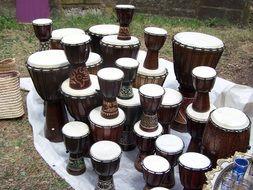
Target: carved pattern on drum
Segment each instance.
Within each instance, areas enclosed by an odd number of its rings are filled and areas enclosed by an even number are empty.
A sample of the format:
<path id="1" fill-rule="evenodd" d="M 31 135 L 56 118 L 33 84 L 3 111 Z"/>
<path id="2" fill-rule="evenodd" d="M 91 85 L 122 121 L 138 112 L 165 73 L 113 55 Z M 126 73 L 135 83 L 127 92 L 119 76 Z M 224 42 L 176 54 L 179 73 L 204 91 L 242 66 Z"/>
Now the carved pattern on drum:
<path id="1" fill-rule="evenodd" d="M 84 172 L 86 168 L 85 165 L 84 161 L 82 157 L 78 158 L 74 158 L 70 157 L 69 160 L 67 167 L 68 171 L 73 172 L 79 172 L 83 171 L 82 173 Z"/>
<path id="2" fill-rule="evenodd" d="M 90 78 L 87 68 L 84 66 L 80 66 L 76 68 L 72 68 L 70 74 L 70 87 L 74 89 L 84 89 L 90 86 L 91 85 Z"/>
<path id="3" fill-rule="evenodd" d="M 128 27 L 122 27 L 121 25 L 117 39 L 118 38 L 120 40 L 130 40 L 131 38 L 130 34 L 129 29 Z"/>
<path id="4" fill-rule="evenodd" d="M 116 101 L 108 102 L 110 101 L 103 100 L 101 112 L 102 117 L 103 117 L 107 119 L 112 119 L 116 118 L 119 114 L 118 109 L 118 105 Z"/>
<path id="5" fill-rule="evenodd" d="M 107 181 L 99 179 L 96 187 L 95 190 L 113 190 L 115 189 L 114 186 L 113 178 L 109 178 L 111 179 L 105 180 Z"/>
<path id="6" fill-rule="evenodd" d="M 118 97 L 124 99 L 129 99 L 133 97 L 133 92 L 131 84 L 130 86 L 127 86 L 123 84 L 121 87 Z"/>
<path id="7" fill-rule="evenodd" d="M 144 113 L 143 113 L 141 117 L 141 119 L 140 126 L 143 131 L 151 132 L 156 130 L 158 127 L 158 119 L 157 114 L 153 115 L 148 115 Z"/>
<path id="8" fill-rule="evenodd" d="M 50 41 L 45 41 L 47 42 L 40 42 L 40 47 L 39 51 L 43 51 L 51 49 L 50 48 Z"/>

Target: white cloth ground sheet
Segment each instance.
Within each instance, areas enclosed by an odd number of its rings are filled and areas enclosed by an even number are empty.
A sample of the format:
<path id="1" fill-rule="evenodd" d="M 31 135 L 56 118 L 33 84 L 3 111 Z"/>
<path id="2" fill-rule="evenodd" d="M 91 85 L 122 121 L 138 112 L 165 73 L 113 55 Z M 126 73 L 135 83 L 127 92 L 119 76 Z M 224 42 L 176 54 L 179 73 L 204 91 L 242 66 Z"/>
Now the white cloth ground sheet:
<path id="1" fill-rule="evenodd" d="M 72 186 L 75 190 L 91 190 L 95 188 L 97 177 L 92 167 L 90 159 L 85 158 L 85 161 L 87 169 L 85 173 L 79 176 L 72 176 L 67 173 L 65 169 L 67 164 L 68 156 L 65 150 L 65 147 L 63 143 L 50 143 L 44 136 L 44 132 L 43 130 L 45 119 L 43 115 L 43 102 L 36 92 L 30 78 L 21 78 L 21 88 L 30 91 L 27 96 L 28 119 L 33 129 L 34 144 L 36 149 L 43 158 L 50 166 L 54 170 Z M 238 85 L 218 77 L 216 80 L 215 86 L 210 94 L 211 100 L 215 105 L 217 107 L 225 106 L 232 107 L 239 109 L 246 113 L 252 120 L 253 116 L 253 89 L 246 86 Z M 142 174 L 136 171 L 133 164 L 137 154 L 137 147 L 135 150 L 128 152 L 123 152 L 118 172 L 115 173 L 114 178 L 116 189 L 127 190 L 138 190 L 143 189 L 145 183 Z M 160 63 L 167 67 L 169 73 L 164 86 L 176 89 L 178 86 L 173 69 L 173 64 L 165 59 L 160 59 Z M 179 136 L 183 139 L 186 146 L 188 145 L 190 138 L 189 134 L 185 133 L 180 133 L 172 130 L 172 134 L 175 134 Z M 175 171 L 176 175 L 176 186 L 172 189 L 178 190 L 182 189 L 178 175 L 178 170 L 177 167 Z M 144 59 L 145 55 L 145 51 L 140 51 L 138 58 L 140 61 Z M 253 146 L 253 130 L 251 130 L 251 146 Z M 253 152 L 251 147 L 250 153 Z"/>

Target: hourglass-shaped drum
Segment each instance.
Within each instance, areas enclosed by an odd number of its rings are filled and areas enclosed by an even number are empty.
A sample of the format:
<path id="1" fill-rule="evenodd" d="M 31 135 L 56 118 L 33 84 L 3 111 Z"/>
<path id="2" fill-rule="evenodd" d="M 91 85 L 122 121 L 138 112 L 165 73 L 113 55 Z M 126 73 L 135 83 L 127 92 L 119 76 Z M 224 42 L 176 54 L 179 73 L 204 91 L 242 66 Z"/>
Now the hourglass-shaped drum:
<path id="1" fill-rule="evenodd" d="M 144 158 L 144 159 L 141 164 L 142 164 L 143 172 L 143 177 L 146 183 L 146 185 L 144 188 L 144 190 L 149 190 L 153 187 L 160 186 L 162 183 L 166 175 L 167 175 L 171 168 L 169 162 L 164 158 L 160 156 L 156 155 L 151 155 Z"/>
<path id="2" fill-rule="evenodd" d="M 158 68 L 158 60 L 159 50 L 161 49 L 165 42 L 167 37 L 167 31 L 161 28 L 155 27 L 148 27 L 144 29 L 144 36 L 145 44 L 148 50 L 147 53 L 146 57 L 144 61 L 144 68 L 154 70 Z"/>
<path id="3" fill-rule="evenodd" d="M 98 176 L 98 182 L 97 182 L 95 190 L 114 190 L 115 188 L 113 178 L 114 173 L 115 173 L 119 170 L 120 160 L 122 152 L 120 146 L 116 143 L 109 141 L 99 141 L 92 145 L 91 149 L 90 150 L 90 154 L 92 165 L 94 169 L 94 170 Z"/>
<path id="4" fill-rule="evenodd" d="M 154 84 L 145 84 L 139 88 L 140 99 L 143 111 L 143 113 L 141 119 L 140 126 L 143 131 L 149 131 L 151 132 L 156 130 L 158 126 L 158 122 L 157 111 L 163 99 L 163 95 L 165 94 L 165 90 L 161 86 Z"/>
<path id="5" fill-rule="evenodd" d="M 130 58 L 121 58 L 117 60 L 116 61 L 116 66 L 124 72 L 124 77 L 120 91 L 118 97 L 124 99 L 129 99 L 133 97 L 132 83 L 136 76 L 137 71 L 138 67 L 139 64 L 137 60 Z"/>
<path id="6" fill-rule="evenodd" d="M 173 89 L 167 88 L 165 88 L 165 93 L 161 104 L 157 112 L 158 116 L 158 120 L 161 125 L 163 126 L 164 132 L 165 134 L 170 133 L 170 126 L 178 113 L 179 109 L 183 99 L 181 93 Z"/>
<path id="7" fill-rule="evenodd" d="M 40 51 L 46 50 L 50 50 L 49 41 L 51 37 L 52 29 L 52 20 L 47 18 L 39 18 L 41 19 L 36 19 L 32 21 L 32 25 L 33 25 L 34 32 L 37 38 L 39 39 L 40 43 Z"/>
<path id="8" fill-rule="evenodd" d="M 196 90 L 194 99 L 192 105 L 192 107 L 195 111 L 200 112 L 205 112 L 209 110 L 210 108 L 209 92 L 210 92 L 214 85 L 216 77 L 216 72 L 213 68 L 205 66 L 197 66 L 199 67 L 195 67 L 192 71 L 193 85 L 195 89 Z"/>
<path id="9" fill-rule="evenodd" d="M 87 146 L 89 141 L 88 136 L 90 132 L 89 133 L 89 128 L 87 124 L 80 122 L 76 121 L 72 121 L 64 125 L 62 129 L 62 131 L 64 139 L 64 143 L 66 147 L 67 152 L 71 153 L 70 154 L 68 163 L 66 168 L 68 173 L 72 175 L 79 175 L 85 172 L 86 168 L 85 163 L 83 159 L 83 155 L 88 152 Z"/>
<path id="10" fill-rule="evenodd" d="M 55 142 L 59 142 L 63 140 L 61 129 L 67 120 L 66 112 L 61 102 L 61 97 L 58 89 L 59 89 L 60 85 L 68 76 L 70 66 L 67 60 L 63 50 L 48 50 L 37 52 L 31 55 L 28 59 L 26 65 L 34 85 L 37 92 L 40 96 L 45 102 L 45 111 L 46 111 L 45 115 L 46 119 L 45 126 L 45 137 L 51 141 Z"/>
<path id="11" fill-rule="evenodd" d="M 135 6 L 126 4 L 119 4 L 118 6 L 117 4 L 115 8 L 118 20 L 119 20 L 120 26 L 118 37 L 119 40 L 127 40 L 131 39 L 131 36 L 129 30 L 129 26 L 132 20 L 135 8 Z"/>

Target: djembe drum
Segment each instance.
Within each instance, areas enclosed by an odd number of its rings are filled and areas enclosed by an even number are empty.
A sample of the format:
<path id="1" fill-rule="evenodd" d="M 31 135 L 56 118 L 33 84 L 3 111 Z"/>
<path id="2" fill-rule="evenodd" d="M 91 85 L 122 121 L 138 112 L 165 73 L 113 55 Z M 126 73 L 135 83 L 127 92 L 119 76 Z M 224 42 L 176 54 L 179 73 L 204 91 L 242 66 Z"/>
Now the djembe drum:
<path id="1" fill-rule="evenodd" d="M 179 174 L 181 183 L 184 187 L 184 190 L 201 190 L 203 186 L 203 185 L 206 181 L 205 172 L 206 172 L 211 169 L 211 162 L 209 158 L 199 153 L 193 152 L 189 152 L 182 154 L 179 158 Z"/>
<path id="2" fill-rule="evenodd" d="M 133 89 L 133 97 L 129 99 L 123 99 L 117 98 L 117 102 L 120 109 L 121 108 L 124 112 L 126 116 L 126 120 L 124 124 L 124 126 L 121 137 L 119 143 L 123 151 L 129 151 L 135 148 L 136 146 L 135 140 L 134 139 L 133 128 L 135 123 L 139 120 L 142 113 L 142 109 L 141 107 L 140 100 L 138 92 L 138 89 L 134 88 Z"/>
<path id="3" fill-rule="evenodd" d="M 195 90 L 196 90 L 192 105 L 192 107 L 195 111 L 200 112 L 206 112 L 210 110 L 210 106 L 209 93 L 213 87 L 215 82 L 216 76 L 216 72 L 213 68 L 205 66 L 197 66 L 199 67 L 195 67 L 192 71 L 193 85 Z"/>
<path id="4" fill-rule="evenodd" d="M 58 90 L 62 82 L 68 77 L 69 69 L 70 65 L 65 56 L 63 50 L 45 50 L 47 51 L 42 51 L 32 54 L 28 59 L 26 65 L 27 68 L 31 77 L 36 90 L 40 96 L 45 102 L 45 111 L 46 111 L 45 115 L 46 119 L 45 126 L 45 137 L 53 142 L 59 142 L 63 140 L 62 134 L 61 130 L 63 126 L 67 121 L 67 117 L 66 112 L 62 105 L 61 100 L 60 94 Z"/>
<path id="5" fill-rule="evenodd" d="M 120 5 L 116 5 L 115 10 L 116 10 L 116 14 L 119 21 L 120 27 L 118 35 L 118 39 L 121 40 L 130 40 L 131 38 L 130 32 L 129 30 L 129 26 L 132 20 L 134 14 L 135 6 L 127 4 L 118 4 Z"/>
<path id="6" fill-rule="evenodd" d="M 113 35 L 109 36 L 104 36 L 100 43 L 101 55 L 101 56 L 103 59 L 103 67 L 115 67 L 115 63 L 117 59 L 124 57 L 129 57 L 135 59 L 137 58 L 138 53 L 140 46 L 140 42 L 136 37 L 132 36 L 131 35 L 131 39 L 127 40 L 121 40 L 117 39 L 117 35 Z"/>
<path id="7" fill-rule="evenodd" d="M 100 55 L 96 53 L 90 52 L 89 57 L 86 63 L 87 68 L 89 73 L 95 75 L 97 74 L 98 70 L 100 70 L 101 69 L 103 60 L 102 59 Z"/>
<path id="8" fill-rule="evenodd" d="M 201 33 L 193 32 L 183 32 L 175 34 L 172 40 L 173 52 L 174 71 L 176 78 L 179 83 L 179 91 L 184 95 L 184 100 L 181 106 L 180 113 L 175 121 L 182 124 L 186 124 L 185 113 L 186 107 L 192 102 L 192 98 L 195 92 L 193 85 L 192 73 L 192 69 L 198 66 L 207 66 L 215 68 L 224 50 L 224 46 L 223 42 L 219 39 L 213 36 Z"/>
<path id="9" fill-rule="evenodd" d="M 165 91 L 162 87 L 156 84 L 145 84 L 139 88 L 140 101 L 142 106 L 143 112 L 142 116 L 141 117 L 140 126 L 143 131 L 151 132 L 156 130 L 158 126 L 158 122 L 157 111 L 162 102 Z"/>
<path id="10" fill-rule="evenodd" d="M 241 111 L 237 109 L 233 108 L 225 107 L 221 107 L 214 110 L 210 113 L 209 119 L 204 131 L 202 141 L 202 153 L 210 158 L 213 166 L 216 166 L 216 161 L 221 158 L 226 158 L 234 155 L 235 151 L 246 152 L 249 147 L 250 131 L 251 122 L 249 118 Z"/>
<path id="11" fill-rule="evenodd" d="M 62 29 L 57 29 L 52 31 L 52 35 L 50 41 L 50 45 L 51 49 L 63 49 L 61 42 L 62 38 L 68 35 L 81 34 L 85 34 L 85 33 L 82 29 L 74 28 L 60 28 Z"/>
<path id="12" fill-rule="evenodd" d="M 69 174 L 74 175 L 80 175 L 85 172 L 86 168 L 85 163 L 83 159 L 83 155 L 88 152 L 87 145 L 89 140 L 88 137 L 89 133 L 89 128 L 87 124 L 80 122 L 76 121 L 72 121 L 64 125 L 62 129 L 63 136 L 66 149 L 70 154 L 69 156 L 69 160 L 66 169 Z"/>
<path id="13" fill-rule="evenodd" d="M 156 151 L 156 155 L 158 155 L 164 157 L 170 164 L 171 168 L 169 172 L 164 178 L 164 179 L 161 184 L 161 186 L 171 188 L 175 185 L 175 181 L 174 168 L 177 164 L 179 156 L 182 154 L 184 147 L 184 143 L 181 138 L 180 138 L 177 136 L 169 134 L 165 134 L 157 138 L 156 143 L 155 141 Z"/>
<path id="14" fill-rule="evenodd" d="M 88 35 L 91 37 L 91 51 L 100 55 L 101 55 L 100 43 L 101 39 L 105 36 L 113 35 L 117 35 L 119 31 L 119 27 L 118 25 L 108 24 L 102 24 L 98 25 L 95 25 L 90 27 L 87 31 Z"/>
<path id="15" fill-rule="evenodd" d="M 136 144 L 139 150 L 139 151 L 134 164 L 137 171 L 142 172 L 142 168 L 141 163 L 146 156 L 151 155 L 155 153 L 155 142 L 158 137 L 163 134 L 163 129 L 161 125 L 158 122 L 158 126 L 156 130 L 152 132 L 147 132 L 142 130 L 140 126 L 140 121 L 138 121 L 134 126 L 133 133 L 134 131 L 135 136 Z"/>
<path id="16" fill-rule="evenodd" d="M 141 164 L 143 169 L 143 176 L 146 183 L 144 190 L 149 190 L 153 187 L 156 187 L 161 185 L 165 177 L 168 173 L 169 172 L 171 167 L 168 161 L 164 158 L 158 155 L 152 155 L 145 157 Z"/>
<path id="17" fill-rule="evenodd" d="M 173 89 L 167 88 L 165 88 L 165 94 L 163 98 L 162 102 L 157 112 L 158 116 L 158 120 L 161 124 L 163 127 L 164 133 L 166 134 L 170 133 L 170 126 L 175 119 L 175 118 L 178 113 L 180 106 L 182 102 L 183 98 L 181 93 Z"/>
<path id="18" fill-rule="evenodd" d="M 204 130 L 206 125 L 207 124 L 210 112 L 214 110 L 215 108 L 215 106 L 211 104 L 209 110 L 205 112 L 198 112 L 193 109 L 193 104 L 189 104 L 186 110 L 187 126 L 187 130 L 188 132 L 191 136 L 191 140 L 188 147 L 187 152 L 201 152 L 202 139 Z"/>
<path id="19" fill-rule="evenodd" d="M 137 60 L 130 58 L 118 58 L 120 59 L 116 60 L 116 66 L 124 72 L 124 77 L 120 91 L 118 97 L 122 99 L 129 99 L 133 97 L 134 96 L 132 88 L 132 83 L 136 76 L 137 71 L 138 67 L 139 64 Z"/>
<path id="20" fill-rule="evenodd" d="M 52 27 L 52 20 L 47 18 L 39 18 L 41 19 L 36 19 L 32 21 L 32 25 L 33 25 L 34 32 L 36 36 L 39 40 L 40 42 L 40 46 L 39 51 L 48 50 L 50 49 L 49 43 L 50 37 L 51 39 Z"/>
<path id="21" fill-rule="evenodd" d="M 118 171 L 120 163 L 120 160 L 122 152 L 120 146 L 117 144 L 113 142 L 109 141 L 99 141 L 92 145 L 91 149 L 90 150 L 90 155 L 92 164 L 95 171 L 98 176 L 98 182 L 97 182 L 95 190 L 115 190 L 113 178 L 114 173 Z"/>
<path id="22" fill-rule="evenodd" d="M 162 187 L 153 187 L 155 188 L 151 188 L 151 190 L 169 190 L 169 189 Z"/>

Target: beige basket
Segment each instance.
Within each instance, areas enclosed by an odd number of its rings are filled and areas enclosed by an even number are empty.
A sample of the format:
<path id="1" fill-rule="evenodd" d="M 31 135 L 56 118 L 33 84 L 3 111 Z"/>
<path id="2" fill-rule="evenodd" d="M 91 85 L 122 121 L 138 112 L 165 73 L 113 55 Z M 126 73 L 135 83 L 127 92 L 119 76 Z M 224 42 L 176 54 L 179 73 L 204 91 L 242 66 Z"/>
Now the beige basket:
<path id="1" fill-rule="evenodd" d="M 0 119 L 5 119 L 21 117 L 24 113 L 23 103 L 21 94 L 20 89 L 19 79 L 20 73 L 16 71 L 11 71 L 7 72 L 0 72 Z"/>
<path id="2" fill-rule="evenodd" d="M 0 63 L 0 72 L 5 72 L 12 71 L 16 70 L 15 59 L 16 58 L 9 58 L 7 59 L 1 60 Z"/>

